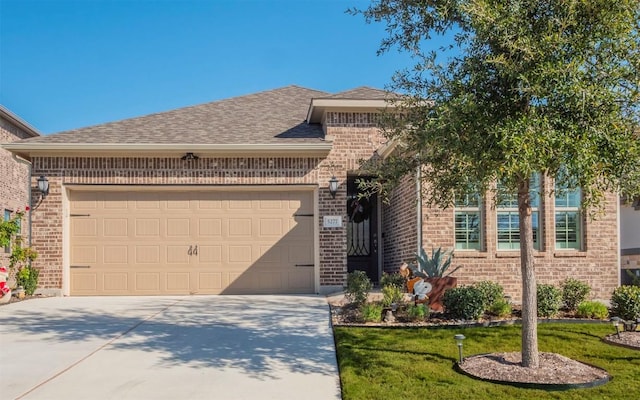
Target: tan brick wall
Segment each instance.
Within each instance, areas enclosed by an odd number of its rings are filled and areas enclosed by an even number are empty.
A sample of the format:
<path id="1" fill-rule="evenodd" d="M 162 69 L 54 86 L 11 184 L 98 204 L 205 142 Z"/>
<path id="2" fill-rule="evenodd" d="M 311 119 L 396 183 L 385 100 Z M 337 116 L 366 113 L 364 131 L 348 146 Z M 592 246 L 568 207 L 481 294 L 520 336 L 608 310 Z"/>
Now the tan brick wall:
<path id="1" fill-rule="evenodd" d="M 14 161 L 10 152 L 4 149 L 0 149 L 0 218 L 4 218 L 4 209 L 13 211 L 24 210 L 28 203 L 28 188 L 27 190 L 29 169 L 27 165 Z M 4 118 L 0 117 L 0 143 L 11 143 L 31 136 Z M 0 262 L 3 266 L 8 264 L 8 258 L 9 254 L 5 252 L 4 248 L 0 248 Z M 28 231 L 28 220 L 26 215 L 23 221 L 23 235 L 26 235 Z"/>
<path id="2" fill-rule="evenodd" d="M 566 278 L 571 277 L 588 283 L 592 289 L 592 298 L 609 299 L 612 291 L 619 283 L 617 214 L 618 200 L 616 195 L 610 193 L 606 198 L 605 213 L 592 220 L 585 216 L 583 223 L 584 229 L 584 251 L 562 250 L 555 250 L 555 224 L 554 220 L 555 208 L 553 197 L 545 196 L 542 200 L 541 212 L 543 231 L 542 250 L 534 252 L 537 282 L 558 285 Z M 497 251 L 496 210 L 492 207 L 493 201 L 485 201 L 483 215 L 484 228 L 483 235 L 483 251 L 455 251 L 454 264 L 464 266 L 454 274 L 459 280 L 459 284 L 468 284 L 484 280 L 496 281 L 503 285 L 507 294 L 516 302 L 521 301 L 521 275 L 519 251 Z M 426 249 L 441 247 L 451 250 L 454 246 L 454 208 L 443 210 L 425 207 L 423 222 L 424 235 L 423 242 Z M 548 178 L 545 182 L 545 187 L 550 187 Z"/>
<path id="3" fill-rule="evenodd" d="M 414 259 L 417 251 L 417 216 L 416 183 L 414 176 L 407 176 L 402 181 L 393 191 L 389 197 L 389 203 L 384 206 L 383 215 L 383 227 L 384 271 L 388 273 L 397 272 L 402 262 Z"/>
<path id="4" fill-rule="evenodd" d="M 320 287 L 342 286 L 346 276 L 346 183 L 348 172 L 357 171 L 360 159 L 370 158 L 383 141 L 370 115 L 346 114 L 335 115 L 327 113 L 332 122 L 325 127 L 325 131 L 334 144 L 332 150 L 326 159 L 314 157 L 256 157 L 217 158 L 203 157 L 188 163 L 178 158 L 40 157 L 35 158 L 32 185 L 36 185 L 35 176 L 47 175 L 50 185 L 50 194 L 34 212 L 34 228 L 33 243 L 40 255 L 35 265 L 41 269 L 40 288 L 62 289 L 63 249 L 62 193 L 64 185 L 77 184 L 123 185 L 260 185 L 264 184 L 287 185 L 305 184 L 319 186 L 319 213 L 317 220 L 319 229 Z M 343 228 L 323 228 L 324 215 L 342 215 Z M 327 183 L 334 174 L 341 183 L 335 199 L 331 198 Z"/>

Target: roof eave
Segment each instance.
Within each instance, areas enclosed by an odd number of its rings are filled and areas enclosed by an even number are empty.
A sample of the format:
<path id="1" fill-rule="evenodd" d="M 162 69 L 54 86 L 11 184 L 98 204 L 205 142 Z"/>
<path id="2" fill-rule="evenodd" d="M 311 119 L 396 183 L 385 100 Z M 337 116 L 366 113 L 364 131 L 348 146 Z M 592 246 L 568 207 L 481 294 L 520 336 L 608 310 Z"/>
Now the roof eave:
<path id="1" fill-rule="evenodd" d="M 19 117 L 4 106 L 0 105 L 0 115 L 8 120 L 13 124 L 22 130 L 26 132 L 29 136 L 34 137 L 41 136 L 40 132 L 35 128 Z"/>
<path id="2" fill-rule="evenodd" d="M 389 101 L 381 99 L 361 100 L 363 99 L 341 99 L 319 98 L 315 98 L 311 100 L 306 120 L 310 123 L 321 123 L 322 116 L 325 111 L 335 111 L 339 110 L 344 111 L 370 111 L 372 110 L 380 112 L 385 109 L 393 106 Z"/>
<path id="3" fill-rule="evenodd" d="M 316 143 L 289 143 L 267 144 L 146 144 L 81 143 L 76 144 L 62 143 L 12 143 L 2 144 L 1 147 L 29 161 L 33 156 L 120 156 L 135 156 L 139 157 L 162 156 L 181 156 L 188 152 L 201 156 L 216 156 L 220 157 L 249 156 L 325 156 L 329 153 L 332 147 L 332 143 L 328 141 L 320 141 Z"/>

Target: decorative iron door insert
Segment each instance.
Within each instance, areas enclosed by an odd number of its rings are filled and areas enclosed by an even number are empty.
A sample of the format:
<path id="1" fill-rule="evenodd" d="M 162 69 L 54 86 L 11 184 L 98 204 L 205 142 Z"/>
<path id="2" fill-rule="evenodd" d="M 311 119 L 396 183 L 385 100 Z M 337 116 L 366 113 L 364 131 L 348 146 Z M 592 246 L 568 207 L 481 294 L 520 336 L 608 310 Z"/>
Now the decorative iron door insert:
<path id="1" fill-rule="evenodd" d="M 374 195 L 368 198 L 362 196 L 356 181 L 360 179 L 371 179 L 360 177 L 349 177 L 347 184 L 347 241 L 348 271 L 361 270 L 366 272 L 370 279 L 374 282 L 378 282 L 379 278 L 378 273 L 378 241 L 377 232 L 378 228 L 377 207 L 377 197 Z"/>

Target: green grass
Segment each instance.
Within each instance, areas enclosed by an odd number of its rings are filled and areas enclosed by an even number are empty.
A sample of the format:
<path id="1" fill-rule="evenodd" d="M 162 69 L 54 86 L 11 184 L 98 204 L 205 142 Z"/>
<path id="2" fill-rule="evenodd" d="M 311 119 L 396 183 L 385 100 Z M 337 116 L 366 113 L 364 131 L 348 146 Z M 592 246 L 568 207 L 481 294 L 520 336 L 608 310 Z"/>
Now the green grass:
<path id="1" fill-rule="evenodd" d="M 485 353 L 520 351 L 521 326 L 517 325 L 501 327 L 454 329 L 392 329 L 335 327 L 335 333 L 343 399 L 348 400 L 467 399 L 627 399 L 636 398 L 640 392 L 640 351 L 606 344 L 600 339 L 613 332 L 609 324 L 548 323 L 538 325 L 539 347 L 540 352 L 554 352 L 605 369 L 614 379 L 600 387 L 562 391 L 550 391 L 518 388 L 479 381 L 455 372 L 452 367 L 457 360 L 458 352 L 453 336 L 462 332 L 467 338 L 464 343 L 465 355 Z"/>

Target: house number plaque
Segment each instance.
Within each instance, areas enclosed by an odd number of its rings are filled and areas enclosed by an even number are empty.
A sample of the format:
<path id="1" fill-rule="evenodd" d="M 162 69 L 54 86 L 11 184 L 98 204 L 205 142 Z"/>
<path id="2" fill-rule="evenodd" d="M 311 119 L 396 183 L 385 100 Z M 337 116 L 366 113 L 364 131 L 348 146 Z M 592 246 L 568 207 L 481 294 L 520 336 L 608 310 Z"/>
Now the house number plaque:
<path id="1" fill-rule="evenodd" d="M 342 216 L 324 216 L 323 219 L 323 227 L 326 228 L 338 228 L 342 227 Z"/>

